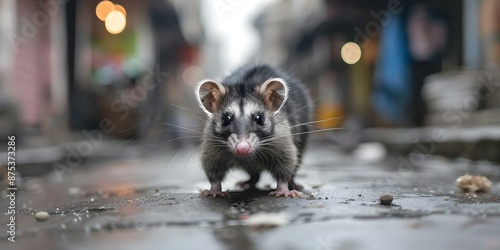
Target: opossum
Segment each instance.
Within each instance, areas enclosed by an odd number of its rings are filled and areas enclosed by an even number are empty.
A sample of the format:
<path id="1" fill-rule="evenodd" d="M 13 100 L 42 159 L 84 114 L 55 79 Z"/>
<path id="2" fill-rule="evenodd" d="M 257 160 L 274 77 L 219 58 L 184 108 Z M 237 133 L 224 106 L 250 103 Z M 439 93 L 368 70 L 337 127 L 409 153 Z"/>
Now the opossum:
<path id="1" fill-rule="evenodd" d="M 312 108 L 311 101 L 306 88 L 300 81 L 275 68 L 268 65 L 245 65 L 236 70 L 220 82 L 209 80 L 203 80 L 196 86 L 195 93 L 198 104 L 207 116 L 207 121 L 203 133 L 200 155 L 201 165 L 211 185 L 211 189 L 200 192 L 204 196 L 217 196 L 226 197 L 230 195 L 226 192 L 222 192 L 221 183 L 230 169 L 237 166 L 250 174 L 250 180 L 239 184 L 255 187 L 263 170 L 267 170 L 277 180 L 277 189 L 268 194 L 272 196 L 297 197 L 300 193 L 301 187 L 294 182 L 294 176 L 301 163 L 308 136 L 309 128 L 308 124 L 312 119 Z"/>

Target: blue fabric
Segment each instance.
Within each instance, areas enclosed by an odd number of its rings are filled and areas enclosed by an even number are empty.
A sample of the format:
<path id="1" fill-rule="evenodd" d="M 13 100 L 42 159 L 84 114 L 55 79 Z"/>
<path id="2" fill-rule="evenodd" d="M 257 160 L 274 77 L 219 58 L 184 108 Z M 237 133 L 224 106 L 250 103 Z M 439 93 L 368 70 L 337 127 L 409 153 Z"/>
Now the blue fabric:
<path id="1" fill-rule="evenodd" d="M 410 57 L 407 39 L 406 27 L 406 23 L 402 16 L 393 16 L 388 24 L 383 28 L 379 42 L 379 50 L 375 72 L 375 89 L 372 100 L 375 110 L 380 116 L 396 125 L 403 123 L 406 120 L 409 107 L 411 103 Z"/>

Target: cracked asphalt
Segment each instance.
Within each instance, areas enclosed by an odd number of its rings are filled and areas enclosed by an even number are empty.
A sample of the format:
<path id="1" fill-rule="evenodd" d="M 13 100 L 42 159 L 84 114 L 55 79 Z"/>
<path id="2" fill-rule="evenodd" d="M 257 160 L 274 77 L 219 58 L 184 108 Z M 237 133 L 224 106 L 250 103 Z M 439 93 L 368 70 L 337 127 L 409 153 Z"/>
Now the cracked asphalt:
<path id="1" fill-rule="evenodd" d="M 199 196 L 199 190 L 210 187 L 198 164 L 197 150 L 194 146 L 160 154 L 137 153 L 107 161 L 90 161 L 62 173 L 53 172 L 42 177 L 26 179 L 18 193 L 17 236 L 15 244 L 7 241 L 5 230 L 1 231 L 1 249 L 270 249 L 332 249 L 336 250 L 373 249 L 500 249 L 500 166 L 486 162 L 473 162 L 463 159 L 447 159 L 435 156 L 411 155 L 414 165 L 408 165 L 408 157 L 393 155 L 367 158 L 339 152 L 333 145 L 313 141 L 296 180 L 305 186 L 307 198 L 278 198 L 266 196 L 276 183 L 266 174 L 257 186 L 261 191 L 244 191 L 236 189 L 236 182 L 247 178 L 243 172 L 231 172 L 222 188 L 230 190 L 231 198 L 207 198 Z M 484 175 L 494 183 L 491 193 L 475 194 L 463 194 L 455 185 L 455 179 L 466 173 Z M 254 228 L 247 219 L 256 214 L 267 214 L 269 222 L 279 215 L 287 223 L 271 228 Z M 1 225 L 6 225 L 8 201 L 4 196 L 0 201 Z M 380 205 L 379 196 L 385 193 L 391 193 L 395 198 L 391 205 Z M 51 215 L 47 221 L 37 221 L 33 215 L 38 211 L 46 211 Z"/>

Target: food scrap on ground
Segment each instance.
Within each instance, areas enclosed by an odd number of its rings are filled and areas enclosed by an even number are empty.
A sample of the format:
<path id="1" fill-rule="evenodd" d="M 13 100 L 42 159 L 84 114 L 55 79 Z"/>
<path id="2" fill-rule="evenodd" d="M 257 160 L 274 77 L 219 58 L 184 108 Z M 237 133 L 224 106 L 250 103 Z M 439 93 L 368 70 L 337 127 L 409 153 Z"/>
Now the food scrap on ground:
<path id="1" fill-rule="evenodd" d="M 492 186 L 492 182 L 487 178 L 483 176 L 478 176 L 480 175 L 475 176 L 467 174 L 464 175 L 459 177 L 456 181 L 456 185 L 464 192 L 469 192 L 473 193 L 478 192 L 488 192 L 491 190 Z"/>

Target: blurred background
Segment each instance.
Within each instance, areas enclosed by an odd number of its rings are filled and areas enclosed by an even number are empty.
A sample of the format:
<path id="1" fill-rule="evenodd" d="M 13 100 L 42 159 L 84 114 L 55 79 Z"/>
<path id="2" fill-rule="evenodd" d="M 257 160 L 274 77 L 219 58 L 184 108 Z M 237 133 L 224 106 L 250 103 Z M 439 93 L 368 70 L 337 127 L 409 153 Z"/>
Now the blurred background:
<path id="1" fill-rule="evenodd" d="M 117 0 L 109 1 L 89 0 L 1 0 L 0 6 L 0 140 L 6 141 L 8 135 L 15 135 L 18 148 L 17 166 L 27 166 L 25 175 L 34 175 L 54 169 L 54 163 L 72 156 L 70 163 L 84 159 L 113 158 L 129 155 L 139 146 L 146 151 L 164 153 L 197 142 L 203 122 L 191 89 L 200 80 L 206 78 L 218 79 L 242 64 L 249 62 L 262 62 L 281 67 L 303 81 L 309 89 L 314 101 L 318 129 L 342 127 L 340 131 L 321 133 L 321 140 L 337 145 L 339 149 L 350 152 L 367 142 L 377 142 L 394 152 L 431 154 L 499 161 L 500 95 L 497 70 L 500 64 L 500 0 L 354 0 L 350 1 L 330 0 L 169 0 Z"/>

